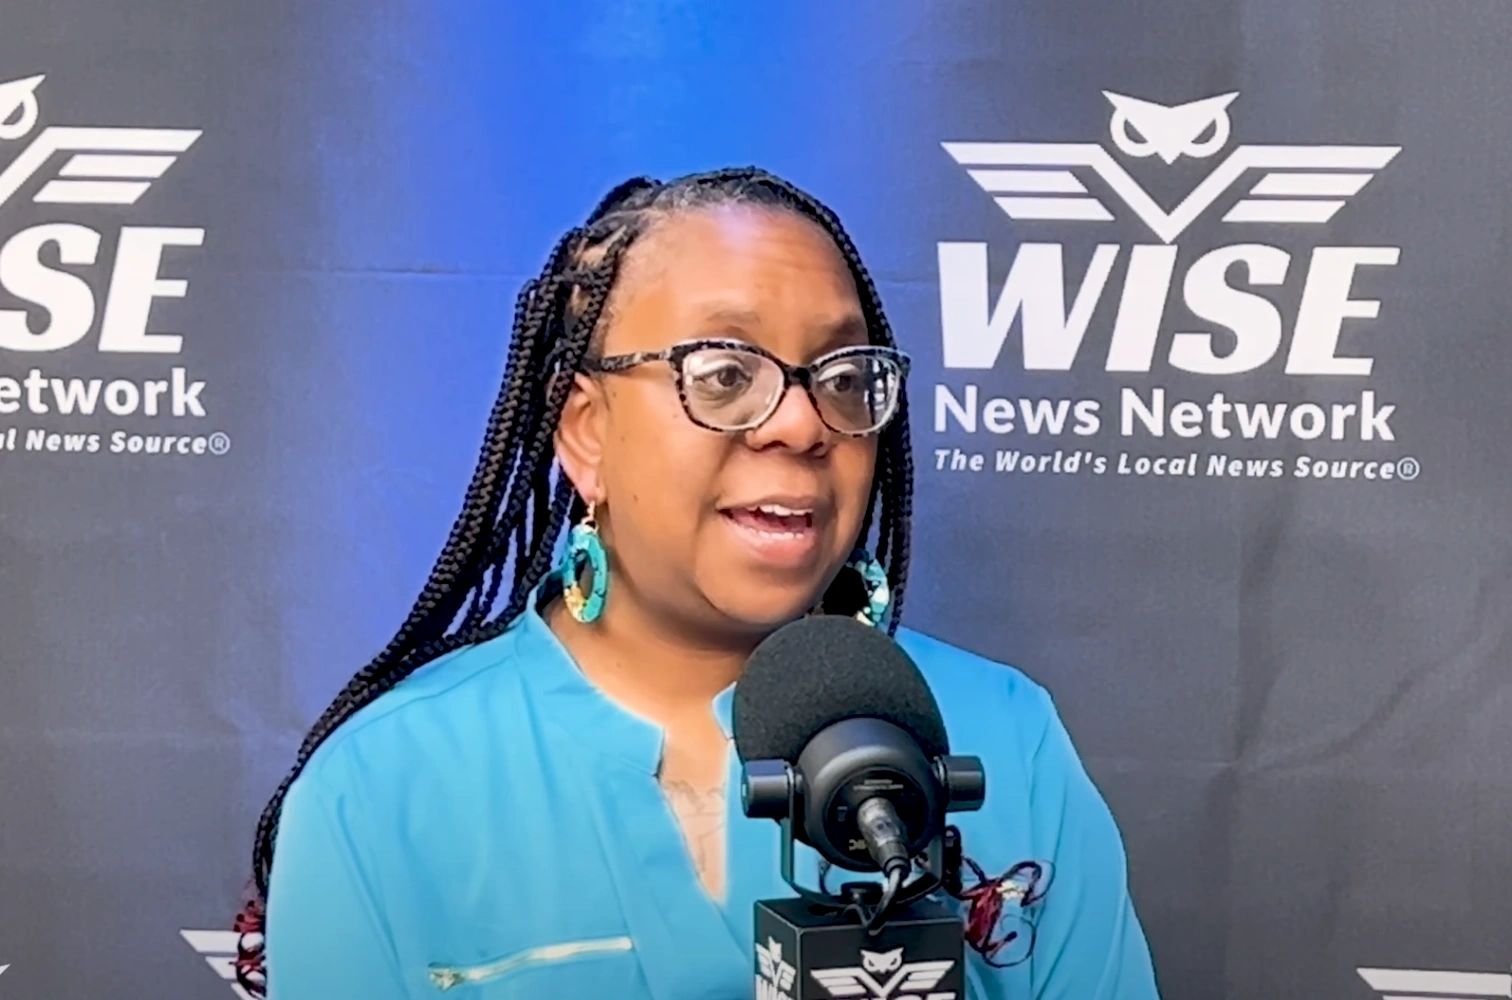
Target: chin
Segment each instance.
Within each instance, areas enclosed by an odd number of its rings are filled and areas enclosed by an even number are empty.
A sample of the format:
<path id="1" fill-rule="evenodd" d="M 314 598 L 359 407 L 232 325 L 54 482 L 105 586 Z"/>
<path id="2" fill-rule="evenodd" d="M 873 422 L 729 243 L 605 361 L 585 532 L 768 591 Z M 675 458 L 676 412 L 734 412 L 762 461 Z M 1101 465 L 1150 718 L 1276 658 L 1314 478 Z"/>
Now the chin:
<path id="1" fill-rule="evenodd" d="M 754 632 L 769 632 L 808 613 L 819 600 L 813 588 L 787 588 L 755 586 L 735 594 L 723 595 L 708 595 L 711 603 L 727 617 L 747 627 Z"/>

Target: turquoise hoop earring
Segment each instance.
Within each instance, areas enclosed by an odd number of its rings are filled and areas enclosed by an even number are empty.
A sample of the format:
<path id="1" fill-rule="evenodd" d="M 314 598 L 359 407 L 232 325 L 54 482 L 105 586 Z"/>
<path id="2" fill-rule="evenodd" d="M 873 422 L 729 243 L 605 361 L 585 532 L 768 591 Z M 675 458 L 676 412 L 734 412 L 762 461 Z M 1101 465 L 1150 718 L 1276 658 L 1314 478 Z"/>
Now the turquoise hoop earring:
<path id="1" fill-rule="evenodd" d="M 595 516 L 595 504 L 590 502 L 583 520 L 571 528 L 566 550 L 557 571 L 560 580 L 564 602 L 573 618 L 579 622 L 587 624 L 596 621 L 603 611 L 608 585 L 608 570 L 606 553 L 598 532 Z M 585 594 L 579 579 L 585 561 L 590 569 L 591 580 L 589 591 Z"/>
<path id="2" fill-rule="evenodd" d="M 868 595 L 867 605 L 854 616 L 859 622 L 878 628 L 884 627 L 892 604 L 892 599 L 885 568 L 869 553 L 859 549 L 847 565 L 858 572 L 862 578 Z"/>

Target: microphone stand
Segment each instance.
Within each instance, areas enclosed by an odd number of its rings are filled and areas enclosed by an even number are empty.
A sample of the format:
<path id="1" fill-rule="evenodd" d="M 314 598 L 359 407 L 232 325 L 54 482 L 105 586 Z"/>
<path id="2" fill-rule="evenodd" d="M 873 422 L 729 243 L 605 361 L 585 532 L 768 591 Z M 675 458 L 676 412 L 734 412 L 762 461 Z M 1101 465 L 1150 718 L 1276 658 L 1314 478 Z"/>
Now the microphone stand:
<path id="1" fill-rule="evenodd" d="M 757 1000 L 826 1000 L 838 996 L 875 1000 L 905 994 L 952 1000 L 965 995 L 963 923 L 951 907 L 927 897 L 959 880 L 960 839 L 953 826 L 932 839 L 914 865 L 923 871 L 906 883 L 896 874 L 885 886 L 872 882 L 843 883 L 837 896 L 826 891 L 821 877 L 820 892 L 800 884 L 794 874 L 796 841 L 791 816 L 801 814 L 792 809 L 779 823 L 782 838 L 781 875 L 797 897 L 755 903 L 755 968 Z"/>
<path id="2" fill-rule="evenodd" d="M 819 911 L 855 912 L 869 933 L 876 933 L 892 909 L 902 909 L 948 885 L 951 878 L 950 843 L 955 843 L 954 879 L 959 882 L 959 836 L 954 827 L 947 827 L 945 832 L 930 841 L 923 855 L 923 871 L 906 885 L 899 879 L 890 879 L 885 885 L 869 882 L 843 883 L 839 895 L 828 892 L 822 876 L 818 892 L 800 885 L 794 873 L 795 841 L 790 818 L 779 822 L 782 838 L 781 873 L 785 883 L 801 898 Z"/>

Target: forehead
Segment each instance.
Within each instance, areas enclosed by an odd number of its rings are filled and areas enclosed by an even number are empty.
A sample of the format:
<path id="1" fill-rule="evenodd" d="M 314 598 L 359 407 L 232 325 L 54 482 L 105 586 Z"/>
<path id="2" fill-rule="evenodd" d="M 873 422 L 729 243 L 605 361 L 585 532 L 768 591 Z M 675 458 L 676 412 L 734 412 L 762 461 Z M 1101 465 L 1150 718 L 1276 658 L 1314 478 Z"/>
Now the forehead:
<path id="1" fill-rule="evenodd" d="M 697 336 L 740 336 L 784 355 L 803 356 L 837 343 L 865 342 L 866 334 L 860 303 L 848 266 L 832 239 L 818 224 L 789 212 L 756 206 L 732 205 L 679 213 L 660 221 L 628 251 L 614 296 L 605 342 L 606 352 L 650 349 Z"/>

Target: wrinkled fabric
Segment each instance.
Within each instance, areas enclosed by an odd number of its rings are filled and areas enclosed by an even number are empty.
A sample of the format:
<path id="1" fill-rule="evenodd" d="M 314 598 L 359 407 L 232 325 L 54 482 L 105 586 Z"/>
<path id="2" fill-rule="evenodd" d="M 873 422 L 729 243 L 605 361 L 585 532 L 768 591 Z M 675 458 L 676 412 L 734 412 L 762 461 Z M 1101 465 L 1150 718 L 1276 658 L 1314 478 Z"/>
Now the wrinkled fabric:
<path id="1" fill-rule="evenodd" d="M 318 751 L 289 792 L 282 816 L 270 889 L 267 945 L 271 1000 L 409 1000 L 447 995 L 466 1000 L 549 997 L 630 1000 L 736 1000 L 754 996 L 753 903 L 793 894 L 781 879 L 779 827 L 740 813 L 738 759 L 728 744 L 727 895 L 721 902 L 706 895 L 655 777 L 663 737 L 658 727 L 611 702 L 585 679 L 532 604 L 509 633 L 430 663 L 348 721 Z M 969 997 L 979 1000 L 1147 1000 L 1158 996 L 1146 941 L 1129 898 L 1122 839 L 1100 795 L 1088 778 L 1046 692 L 1021 672 L 904 629 L 897 639 L 920 666 L 940 705 L 954 752 L 981 756 L 988 776 L 988 801 L 979 812 L 952 814 L 968 854 L 992 875 L 1024 860 L 1049 861 L 1055 875 L 1046 899 L 1029 910 L 1038 930 L 1033 956 L 1012 969 L 992 969 L 968 949 Z M 817 857 L 800 846 L 798 878 L 814 885 Z M 729 736 L 732 687 L 716 697 L 713 708 Z"/>

